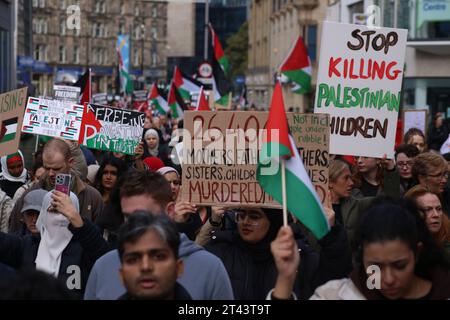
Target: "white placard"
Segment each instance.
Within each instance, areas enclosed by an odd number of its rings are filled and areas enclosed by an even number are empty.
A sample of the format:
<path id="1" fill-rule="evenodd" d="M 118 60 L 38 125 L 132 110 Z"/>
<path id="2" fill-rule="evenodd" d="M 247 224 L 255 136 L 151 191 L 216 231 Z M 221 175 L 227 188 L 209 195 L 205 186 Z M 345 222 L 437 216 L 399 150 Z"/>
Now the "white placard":
<path id="1" fill-rule="evenodd" d="M 30 97 L 29 97 L 27 106 L 25 112 L 22 128 L 22 132 L 33 134 L 64 138 L 69 140 L 73 140 L 77 141 L 79 139 L 80 131 L 83 115 L 84 107 L 67 101 L 52 100 Z"/>
<path id="2" fill-rule="evenodd" d="M 70 86 L 54 85 L 53 89 L 54 91 L 54 97 L 56 100 L 69 101 L 77 103 L 78 102 L 81 90 L 79 87 Z"/>
<path id="3" fill-rule="evenodd" d="M 406 109 L 403 112 L 403 134 L 405 134 L 409 129 L 413 128 L 417 128 L 421 130 L 425 135 L 427 131 L 427 125 L 426 127 L 427 121 L 427 110 L 425 109 L 418 110 L 414 109 L 410 110 Z"/>
<path id="4" fill-rule="evenodd" d="M 394 155 L 394 146 L 401 91 L 407 35 L 407 30 L 403 29 L 381 28 L 369 28 L 365 26 L 328 22 L 324 22 L 322 33 L 315 105 L 315 113 L 329 113 L 331 133 L 330 140 L 330 154 L 381 157 L 385 154 L 391 159 Z"/>

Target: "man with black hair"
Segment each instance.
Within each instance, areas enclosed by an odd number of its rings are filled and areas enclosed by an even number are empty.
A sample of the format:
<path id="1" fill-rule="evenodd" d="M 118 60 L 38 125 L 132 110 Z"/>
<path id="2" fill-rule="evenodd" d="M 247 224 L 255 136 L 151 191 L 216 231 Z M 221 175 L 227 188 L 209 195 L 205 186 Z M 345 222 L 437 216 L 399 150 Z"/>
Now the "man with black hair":
<path id="1" fill-rule="evenodd" d="M 190 240 L 184 233 L 180 233 L 180 244 L 179 255 L 185 266 L 183 275 L 179 278 L 179 282 L 183 285 L 194 300 L 226 300 L 233 299 L 233 293 L 229 277 L 223 263 L 218 258 Z M 162 215 L 166 215 L 173 221 L 175 216 L 175 205 L 171 188 L 167 181 L 161 174 L 148 171 L 133 171 L 123 176 L 119 192 L 118 209 L 121 216 L 121 223 L 129 219 L 130 215 L 136 211 L 143 210 Z M 119 278 L 120 261 L 118 251 L 114 250 L 109 252 L 97 260 L 90 274 L 84 297 L 87 300 L 115 300 L 125 293 L 125 288 Z M 118 219 L 117 212 L 113 211 L 117 221 Z"/>
<path id="2" fill-rule="evenodd" d="M 131 215 L 119 230 L 118 247 L 121 263 L 120 276 L 128 292 L 121 296 L 119 300 L 133 300 L 137 299 L 154 300 L 190 300 L 191 298 L 184 287 L 177 282 L 177 278 L 183 273 L 183 262 L 179 257 L 180 236 L 173 222 L 163 215 L 157 215 L 144 211 L 137 211 Z"/>

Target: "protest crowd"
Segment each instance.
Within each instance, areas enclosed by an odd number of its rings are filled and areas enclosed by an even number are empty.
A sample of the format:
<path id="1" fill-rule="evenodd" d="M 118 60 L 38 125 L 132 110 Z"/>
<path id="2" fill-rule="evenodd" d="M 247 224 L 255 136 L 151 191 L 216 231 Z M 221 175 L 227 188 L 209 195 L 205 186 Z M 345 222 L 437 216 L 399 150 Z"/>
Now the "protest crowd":
<path id="1" fill-rule="evenodd" d="M 333 152 L 335 145 L 328 129 L 330 118 L 315 114 L 285 114 L 280 84 L 276 83 L 269 112 L 254 111 L 258 106 L 245 106 L 237 112 L 235 104 L 223 112 L 211 109 L 201 88 L 194 108 L 184 107 L 176 88 L 170 88 L 166 100 L 156 85 L 152 86 L 146 107 L 134 108 L 130 100 L 100 104 L 92 103 L 90 97 L 72 103 L 44 98 L 27 97 L 22 135 L 40 135 L 34 154 L 25 154 L 18 148 L 1 156 L 0 191 L 0 299 L 69 299 L 102 300 L 168 299 L 183 300 L 304 300 L 308 299 L 433 300 L 450 298 L 450 150 L 443 152 L 450 129 L 440 114 L 434 115 L 428 133 L 414 127 L 401 134 L 400 139 L 388 141 L 396 147 L 375 158 L 370 154 Z M 286 158 L 286 182 L 269 180 L 279 175 L 264 175 L 261 163 L 251 163 L 251 152 L 245 152 L 246 171 L 229 173 L 230 164 L 185 163 L 179 149 L 187 151 L 186 136 L 177 136 L 181 128 L 195 135 L 194 117 L 200 117 L 205 128 L 215 127 L 220 131 L 252 122 L 265 129 L 281 129 L 279 141 L 268 133 L 263 148 L 278 143 L 279 159 Z M 62 109 L 67 121 L 58 131 L 49 132 L 54 124 L 41 116 L 48 109 Z M 300 129 L 317 133 L 317 138 L 289 140 L 287 131 L 302 133 Z M 282 184 L 287 184 L 287 216 L 280 205 Z M 378 129 L 385 139 L 388 128 L 380 121 Z M 298 145 L 298 141 L 314 145 L 313 150 Z M 291 163 L 296 157 L 303 160 L 306 166 Z M 327 93 L 323 90 L 321 99 L 328 104 Z M 357 131 L 345 141 L 356 139 Z M 269 159 L 277 155 L 265 153 Z M 39 122 L 43 131 L 37 132 Z M 227 184 L 227 180 L 239 181 Z"/>

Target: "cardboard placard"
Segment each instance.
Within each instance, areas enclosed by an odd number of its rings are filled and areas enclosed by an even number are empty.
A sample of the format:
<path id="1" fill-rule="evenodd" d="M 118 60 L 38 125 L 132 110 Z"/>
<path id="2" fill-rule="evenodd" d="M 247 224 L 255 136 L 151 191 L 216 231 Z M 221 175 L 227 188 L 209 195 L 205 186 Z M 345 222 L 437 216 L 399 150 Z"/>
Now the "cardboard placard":
<path id="1" fill-rule="evenodd" d="M 195 112 L 185 112 L 184 123 L 184 128 L 189 132 L 191 137 L 183 136 L 183 159 L 182 163 L 183 171 L 181 194 L 182 200 L 198 204 L 209 205 L 275 207 L 280 208 L 279 204 L 260 187 L 256 179 L 256 171 L 264 135 L 264 129 L 269 112 Z M 287 116 L 291 132 L 301 157 L 319 196 L 323 203 L 328 185 L 328 168 L 329 156 L 328 152 L 329 130 L 328 115 L 288 113 Z"/>
<path id="2" fill-rule="evenodd" d="M 391 159 L 394 155 L 394 149 L 397 121 L 400 104 L 401 92 L 407 34 L 407 29 L 378 28 L 370 29 L 365 26 L 328 22 L 324 22 L 321 41 L 317 86 L 316 90 L 315 113 L 330 113 L 330 154 L 381 157 L 385 154 Z"/>
<path id="3" fill-rule="evenodd" d="M 75 103 L 79 103 L 78 102 L 80 95 L 81 89 L 80 87 L 68 86 L 58 85 L 54 85 L 53 89 L 54 91 L 54 96 L 55 100 L 68 101 Z"/>
<path id="4" fill-rule="evenodd" d="M 125 153 L 131 155 L 135 155 L 135 149 L 141 140 L 143 132 L 143 128 L 145 117 L 144 113 L 105 106 L 93 104 L 87 104 L 85 113 L 83 119 L 82 134 L 79 143 L 88 147 L 101 150 Z"/>
<path id="5" fill-rule="evenodd" d="M 409 129 L 413 128 L 417 128 L 421 130 L 426 136 L 427 132 L 427 124 L 428 110 L 424 109 L 404 109 L 403 112 L 403 136 Z"/>
<path id="6" fill-rule="evenodd" d="M 20 129 L 22 125 L 26 103 L 27 93 L 27 87 L 0 94 L 0 156 L 10 155 L 18 150 L 20 139 Z"/>
<path id="7" fill-rule="evenodd" d="M 84 107 L 69 101 L 52 100 L 39 98 L 29 97 L 25 113 L 22 129 L 23 132 L 38 135 L 43 135 L 53 137 L 58 137 L 76 141 L 79 139 L 80 131 L 83 115 Z"/>

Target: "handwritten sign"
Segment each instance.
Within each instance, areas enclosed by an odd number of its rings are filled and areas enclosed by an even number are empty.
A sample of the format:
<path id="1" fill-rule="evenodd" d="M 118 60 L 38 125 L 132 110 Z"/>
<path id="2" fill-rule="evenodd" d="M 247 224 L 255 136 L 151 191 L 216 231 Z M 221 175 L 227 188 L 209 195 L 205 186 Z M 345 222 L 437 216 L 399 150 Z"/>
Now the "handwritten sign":
<path id="1" fill-rule="evenodd" d="M 403 112 L 403 136 L 409 129 L 413 128 L 417 128 L 420 129 L 425 135 L 427 132 L 427 121 L 428 111 L 425 109 L 404 109 Z"/>
<path id="2" fill-rule="evenodd" d="M 280 207 L 278 203 L 262 190 L 256 179 L 256 171 L 265 132 L 264 128 L 267 120 L 268 112 L 185 112 L 185 128 L 191 134 L 183 136 L 183 172 L 181 194 L 182 199 L 193 203 L 209 205 L 218 204 L 232 206 Z M 325 192 L 328 188 L 328 163 L 329 119 L 327 115 L 302 114 L 287 113 L 290 129 L 301 157 L 320 198 L 324 200 Z"/>
<path id="3" fill-rule="evenodd" d="M 20 129 L 22 124 L 27 95 L 27 87 L 7 92 L 0 95 L 0 156 L 12 154 L 18 150 L 20 139 Z"/>
<path id="4" fill-rule="evenodd" d="M 63 101 L 29 97 L 25 112 L 22 130 L 24 132 L 32 134 L 63 138 L 77 141 L 79 137 L 84 107 L 68 101 Z"/>
<path id="5" fill-rule="evenodd" d="M 125 154 L 134 155 L 136 146 L 138 145 L 142 137 L 145 114 L 140 112 L 133 111 L 92 104 L 87 104 L 87 108 L 83 118 L 83 131 L 79 143 L 91 148 L 108 151 L 120 152 Z"/>
<path id="6" fill-rule="evenodd" d="M 400 104 L 401 90 L 407 34 L 407 30 L 401 29 L 383 28 L 369 29 L 367 26 L 324 22 L 321 43 L 315 106 L 315 113 L 330 113 L 330 153 L 335 154 L 377 157 L 382 157 L 385 153 L 391 159 L 394 154 L 394 146 L 397 121 Z"/>

